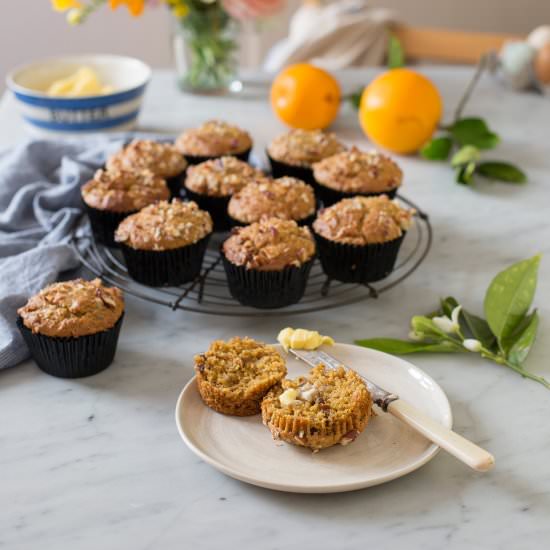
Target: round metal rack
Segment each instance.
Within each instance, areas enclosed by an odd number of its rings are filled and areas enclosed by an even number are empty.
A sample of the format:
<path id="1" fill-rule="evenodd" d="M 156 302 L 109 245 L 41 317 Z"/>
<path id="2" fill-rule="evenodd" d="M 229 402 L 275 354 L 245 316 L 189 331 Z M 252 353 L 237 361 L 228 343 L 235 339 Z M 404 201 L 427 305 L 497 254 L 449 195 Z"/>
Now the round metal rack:
<path id="1" fill-rule="evenodd" d="M 433 233 L 427 214 L 411 201 L 399 195 L 399 200 L 416 210 L 415 221 L 404 240 L 398 256 L 394 271 L 385 279 L 369 285 L 352 284 L 329 280 L 322 270 L 320 262 L 316 260 L 310 274 L 305 295 L 299 303 L 279 309 L 256 309 L 241 305 L 230 295 L 219 251 L 222 240 L 220 236 L 214 236 L 205 255 L 202 274 L 193 282 L 177 287 L 149 287 L 134 281 L 129 277 L 121 255 L 118 251 L 96 243 L 90 235 L 74 234 L 72 244 L 83 265 L 107 283 L 118 287 L 133 296 L 171 308 L 213 315 L 258 317 L 309 313 L 338 307 L 379 296 L 402 282 L 420 266 L 428 253 L 432 243 Z"/>

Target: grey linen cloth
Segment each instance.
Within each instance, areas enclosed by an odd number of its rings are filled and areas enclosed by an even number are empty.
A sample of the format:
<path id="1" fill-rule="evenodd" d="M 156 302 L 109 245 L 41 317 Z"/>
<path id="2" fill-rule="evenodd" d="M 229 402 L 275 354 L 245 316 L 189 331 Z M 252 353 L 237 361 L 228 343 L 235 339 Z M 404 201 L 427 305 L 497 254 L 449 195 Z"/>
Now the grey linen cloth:
<path id="1" fill-rule="evenodd" d="M 84 230 L 87 223 L 82 217 L 80 188 L 104 162 L 107 155 L 120 148 L 129 137 L 119 135 L 109 139 L 102 137 L 84 139 L 77 141 L 59 141 L 35 140 L 26 142 L 13 149 L 0 154 L 0 369 L 15 365 L 28 357 L 28 351 L 16 327 L 17 309 L 25 303 L 29 297 L 59 277 L 61 273 L 78 267 L 78 260 L 69 242 L 71 233 L 75 230 Z"/>

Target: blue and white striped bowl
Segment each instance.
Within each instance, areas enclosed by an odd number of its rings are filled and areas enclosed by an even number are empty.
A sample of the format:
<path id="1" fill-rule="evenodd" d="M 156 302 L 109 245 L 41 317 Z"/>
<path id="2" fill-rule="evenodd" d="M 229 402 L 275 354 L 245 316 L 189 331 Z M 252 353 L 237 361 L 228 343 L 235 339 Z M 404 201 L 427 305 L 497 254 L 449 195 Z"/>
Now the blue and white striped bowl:
<path id="1" fill-rule="evenodd" d="M 128 57 L 109 55 L 83 55 L 42 60 L 16 69 L 7 76 L 7 86 L 14 94 L 21 114 L 29 130 L 36 135 L 56 137 L 71 137 L 88 133 L 129 130 L 135 126 L 145 90 L 151 76 L 151 69 L 140 60 Z M 72 75 L 80 66 L 89 66 L 96 70 L 102 83 L 114 87 L 114 93 L 74 98 L 55 97 L 47 95 L 46 90 L 53 81 Z"/>

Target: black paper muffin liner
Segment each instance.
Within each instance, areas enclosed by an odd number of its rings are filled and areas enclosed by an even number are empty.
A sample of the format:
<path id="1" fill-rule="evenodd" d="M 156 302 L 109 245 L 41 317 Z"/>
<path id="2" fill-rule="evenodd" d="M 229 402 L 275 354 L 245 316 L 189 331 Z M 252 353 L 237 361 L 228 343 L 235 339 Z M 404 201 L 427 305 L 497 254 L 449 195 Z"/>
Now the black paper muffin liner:
<path id="1" fill-rule="evenodd" d="M 186 171 L 185 170 L 176 176 L 170 178 L 166 178 L 165 180 L 170 192 L 170 198 L 181 198 L 183 194 L 183 188 L 184 190 L 183 184 L 185 180 L 185 175 Z"/>
<path id="2" fill-rule="evenodd" d="M 185 188 L 185 194 L 188 199 L 197 203 L 200 209 L 208 211 L 212 218 L 215 232 L 219 232 L 228 231 L 232 226 L 227 211 L 228 204 L 231 196 L 225 196 L 217 197 L 200 194 Z"/>
<path id="3" fill-rule="evenodd" d="M 224 156 L 232 156 L 236 158 L 245 162 L 248 162 L 251 148 L 239 153 L 227 153 L 220 155 L 210 155 L 212 156 L 204 155 L 205 156 L 197 155 L 190 155 L 184 154 L 184 156 L 187 161 L 189 165 L 194 165 L 199 164 L 206 161 L 215 159 L 220 158 Z"/>
<path id="4" fill-rule="evenodd" d="M 329 278 L 347 283 L 357 283 L 364 284 L 378 281 L 387 277 L 393 271 L 398 253 L 406 233 L 405 232 L 399 237 L 388 242 L 364 245 L 353 245 L 332 241 L 321 236 L 314 231 L 314 236 L 317 243 L 318 253 L 323 270 Z"/>
<path id="5" fill-rule="evenodd" d="M 119 243 L 130 277 L 136 281 L 149 286 L 176 286 L 195 280 L 200 274 L 203 260 L 211 233 L 205 237 L 193 244 L 178 248 L 160 251 L 135 249 L 123 243 Z"/>
<path id="6" fill-rule="evenodd" d="M 313 185 L 315 183 L 312 167 L 291 165 L 274 159 L 266 152 L 271 168 L 272 176 L 276 178 L 287 176 L 299 179 L 309 184 Z"/>
<path id="7" fill-rule="evenodd" d="M 53 376 L 61 378 L 81 378 L 96 374 L 107 368 L 114 359 L 124 312 L 113 327 L 107 330 L 93 334 L 76 337 L 52 337 L 33 332 L 25 326 L 21 317 L 17 317 L 17 325 L 33 358 L 41 370 Z"/>
<path id="8" fill-rule="evenodd" d="M 92 232 L 96 241 L 110 247 L 118 247 L 118 243 L 114 242 L 114 234 L 119 224 L 128 216 L 137 212 L 138 211 L 119 212 L 115 212 L 104 210 L 96 209 L 84 203 L 85 209 L 90 221 Z"/>
<path id="9" fill-rule="evenodd" d="M 229 261 L 222 252 L 222 258 L 231 295 L 243 305 L 263 309 L 273 309 L 288 306 L 299 302 L 303 296 L 306 288 L 309 275 L 314 259 L 310 260 L 299 267 L 288 267 L 278 271 L 264 271 L 249 269 L 243 266 L 238 266 Z"/>
<path id="10" fill-rule="evenodd" d="M 351 198 L 355 196 L 373 197 L 374 196 L 386 195 L 391 199 L 395 198 L 397 192 L 397 188 L 385 192 L 367 193 L 352 193 L 335 190 L 317 182 L 314 182 L 314 188 L 316 196 L 322 201 L 324 206 L 328 207 L 346 198 Z"/>

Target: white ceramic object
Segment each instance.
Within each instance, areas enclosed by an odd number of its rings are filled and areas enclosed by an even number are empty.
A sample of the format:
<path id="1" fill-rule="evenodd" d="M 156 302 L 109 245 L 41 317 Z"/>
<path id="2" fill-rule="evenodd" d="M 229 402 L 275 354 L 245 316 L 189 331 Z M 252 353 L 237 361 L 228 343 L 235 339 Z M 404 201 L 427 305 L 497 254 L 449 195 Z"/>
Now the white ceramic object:
<path id="1" fill-rule="evenodd" d="M 82 55 L 47 59 L 17 68 L 7 76 L 7 85 L 16 98 L 19 111 L 31 133 L 43 136 L 64 137 L 72 137 L 88 133 L 129 130 L 135 126 L 145 90 L 151 76 L 151 69 L 144 63 L 135 58 L 111 55 Z M 102 84 L 113 86 L 113 93 L 72 98 L 49 96 L 46 91 L 50 84 L 56 80 L 70 76 L 81 66 L 89 66 L 96 71 Z"/>
<path id="2" fill-rule="evenodd" d="M 191 379 L 182 392 L 176 406 L 176 421 L 180 435 L 191 450 L 205 461 L 227 475 L 252 484 L 276 490 L 305 493 L 326 493 L 356 490 L 386 482 L 414 471 L 435 456 L 439 448 L 392 415 L 381 412 L 371 420 L 365 431 L 349 446 L 337 446 L 314 453 L 309 450 L 272 440 L 270 432 L 263 426 L 259 415 L 241 418 L 218 414 L 204 405 L 197 390 L 195 379 Z M 452 415 L 448 399 L 437 383 L 424 372 L 405 360 L 377 351 L 346 344 L 338 344 L 326 349 L 345 364 L 384 388 L 399 395 L 448 429 L 452 426 Z M 290 378 L 307 372 L 307 366 L 287 355 L 287 365 Z"/>

